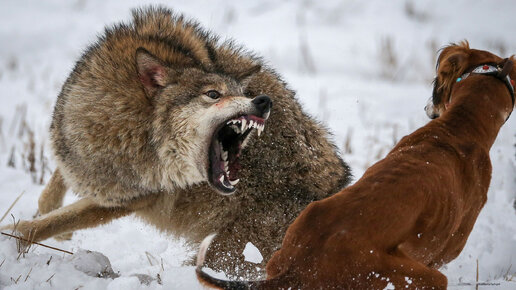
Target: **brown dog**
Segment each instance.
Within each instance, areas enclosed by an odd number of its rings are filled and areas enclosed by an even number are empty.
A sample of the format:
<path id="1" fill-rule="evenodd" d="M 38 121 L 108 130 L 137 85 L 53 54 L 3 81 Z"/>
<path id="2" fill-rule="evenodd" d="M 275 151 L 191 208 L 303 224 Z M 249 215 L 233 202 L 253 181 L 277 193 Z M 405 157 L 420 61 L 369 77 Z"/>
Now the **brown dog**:
<path id="1" fill-rule="evenodd" d="M 463 248 L 479 213 L 486 201 L 491 175 L 489 152 L 499 130 L 514 108 L 514 91 L 508 73 L 515 79 L 512 60 L 504 59 L 485 51 L 470 49 L 467 42 L 446 47 L 440 54 L 433 96 L 433 106 L 427 107 L 427 113 L 435 119 L 412 134 L 404 137 L 386 157 L 368 169 L 359 181 L 331 197 L 310 204 L 287 230 L 281 249 L 275 253 L 267 265 L 268 281 L 232 282 L 214 279 L 201 271 L 203 257 L 207 243 L 201 249 L 197 272 L 201 282 L 224 288 L 256 288 L 260 289 L 297 288 L 313 289 L 328 288 L 361 289 L 369 288 L 382 289 L 390 284 L 397 287 L 446 289 L 448 279 L 436 269 L 456 258 Z"/>

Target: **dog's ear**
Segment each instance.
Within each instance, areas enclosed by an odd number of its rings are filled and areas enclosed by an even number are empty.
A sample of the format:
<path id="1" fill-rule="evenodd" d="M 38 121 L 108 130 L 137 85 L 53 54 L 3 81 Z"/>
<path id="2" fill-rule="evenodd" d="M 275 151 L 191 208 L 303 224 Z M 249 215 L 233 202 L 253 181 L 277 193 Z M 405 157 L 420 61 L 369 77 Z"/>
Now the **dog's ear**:
<path id="1" fill-rule="evenodd" d="M 446 105 L 449 100 L 449 96 L 453 85 L 461 75 L 465 72 L 468 67 L 469 57 L 468 50 L 470 49 L 466 41 L 458 45 L 453 44 L 443 49 L 438 59 L 437 70 L 437 76 L 435 81 L 434 96 L 437 92 L 438 97 L 434 100 Z"/>
<path id="2" fill-rule="evenodd" d="M 153 97 L 159 89 L 163 88 L 168 84 L 170 75 L 170 69 L 160 60 L 145 49 L 141 47 L 136 50 L 135 58 L 136 60 L 136 66 L 139 79 L 143 86 L 148 97 Z"/>
<path id="3" fill-rule="evenodd" d="M 516 81 L 516 57 L 513 55 L 508 58 L 513 62 L 513 66 L 512 71 L 509 72 L 509 76 L 515 83 Z"/>
<path id="4" fill-rule="evenodd" d="M 453 79 L 461 75 L 467 68 L 468 55 L 462 47 L 458 46 L 450 46 L 445 48 L 441 54 L 437 72 L 443 83 L 449 80 L 445 79 L 450 77 L 449 81 L 453 81 Z"/>

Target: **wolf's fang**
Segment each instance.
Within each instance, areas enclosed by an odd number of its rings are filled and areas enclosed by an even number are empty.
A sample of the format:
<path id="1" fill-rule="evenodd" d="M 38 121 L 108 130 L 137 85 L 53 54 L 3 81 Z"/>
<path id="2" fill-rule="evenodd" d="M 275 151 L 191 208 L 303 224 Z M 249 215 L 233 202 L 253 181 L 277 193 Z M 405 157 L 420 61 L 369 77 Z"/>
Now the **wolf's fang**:
<path id="1" fill-rule="evenodd" d="M 246 119 L 242 119 L 241 122 L 241 130 L 243 133 L 246 129 L 247 122 Z"/>

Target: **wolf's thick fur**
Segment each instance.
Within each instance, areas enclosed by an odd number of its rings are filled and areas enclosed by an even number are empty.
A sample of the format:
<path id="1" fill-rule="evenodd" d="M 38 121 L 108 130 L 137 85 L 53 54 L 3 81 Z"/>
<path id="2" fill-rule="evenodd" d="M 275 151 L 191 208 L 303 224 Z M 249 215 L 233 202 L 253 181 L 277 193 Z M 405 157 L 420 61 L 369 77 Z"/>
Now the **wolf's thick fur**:
<path id="1" fill-rule="evenodd" d="M 202 243 L 197 271 L 200 281 L 209 285 L 226 289 L 383 289 L 390 283 L 397 289 L 446 289 L 448 279 L 436 269 L 456 258 L 462 250 L 480 212 L 486 201 L 491 177 L 491 166 L 489 151 L 500 129 L 514 108 L 514 97 L 507 72 L 512 79 L 516 79 L 516 68 L 511 60 L 503 59 L 486 51 L 471 49 L 466 43 L 448 46 L 442 51 L 439 60 L 432 107 L 428 109 L 436 119 L 402 139 L 385 158 L 368 169 L 360 180 L 332 196 L 310 204 L 288 228 L 280 250 L 275 253 L 267 265 L 268 280 L 247 282 L 218 280 L 201 271 L 203 255 L 209 241 Z M 466 73 L 477 67 L 485 69 L 490 63 L 497 75 L 473 74 L 466 78 Z"/>
<path id="2" fill-rule="evenodd" d="M 209 233 L 218 232 L 214 249 L 208 257 L 208 266 L 237 275 L 236 266 L 242 268 L 242 248 L 249 241 L 259 248 L 266 262 L 279 246 L 287 226 L 308 203 L 328 196 L 348 184 L 350 177 L 349 168 L 339 157 L 334 146 L 328 139 L 328 131 L 303 112 L 293 93 L 273 70 L 265 66 L 260 59 L 229 42 L 222 43 L 195 23 L 164 8 L 152 7 L 133 11 L 133 22 L 107 28 L 103 36 L 84 53 L 64 85 L 56 103 L 50 134 L 58 166 L 39 200 L 40 217 L 32 221 L 22 221 L 17 228 L 20 233 L 40 240 L 86 227 L 92 227 L 134 212 L 144 220 L 164 231 L 183 236 L 196 244 Z M 261 138 L 251 135 L 241 155 L 240 183 L 234 196 L 219 195 L 207 183 L 206 161 L 208 157 L 206 132 L 230 117 L 229 113 L 223 116 L 197 94 L 205 84 L 226 92 L 220 103 L 246 106 L 258 95 L 268 95 L 274 105 Z M 84 198 L 71 205 L 61 208 L 63 196 L 68 187 Z"/>

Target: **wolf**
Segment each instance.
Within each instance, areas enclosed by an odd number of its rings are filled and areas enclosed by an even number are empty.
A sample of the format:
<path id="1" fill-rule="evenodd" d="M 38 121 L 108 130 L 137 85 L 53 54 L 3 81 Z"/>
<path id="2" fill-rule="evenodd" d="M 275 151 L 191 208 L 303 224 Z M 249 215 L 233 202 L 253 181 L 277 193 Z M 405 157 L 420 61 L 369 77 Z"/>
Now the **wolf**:
<path id="1" fill-rule="evenodd" d="M 348 184 L 351 176 L 349 167 L 339 156 L 327 130 L 303 111 L 293 92 L 275 71 L 266 65 L 261 58 L 230 41 L 223 42 L 195 22 L 162 6 L 152 6 L 132 10 L 132 21 L 108 27 L 100 38 L 85 51 L 63 86 L 56 102 L 50 129 L 50 136 L 57 167 L 39 199 L 40 218 L 19 222 L 15 230 L 25 238 L 38 241 L 53 237 L 69 238 L 73 231 L 107 223 L 122 216 L 133 214 L 164 232 L 183 237 L 193 245 L 198 245 L 207 234 L 217 232 L 213 254 L 206 259 L 208 265 L 229 275 L 256 275 L 249 271 L 265 264 L 244 264 L 242 250 L 247 242 L 253 243 L 261 252 L 265 262 L 278 248 L 287 226 L 307 204 L 330 195 Z M 76 202 L 62 208 L 63 197 L 68 188 L 82 198 Z"/>
<path id="2" fill-rule="evenodd" d="M 445 47 L 439 56 L 431 103 L 426 107 L 427 116 L 434 119 L 411 134 L 403 137 L 387 156 L 369 168 L 357 182 L 332 196 L 309 204 L 287 229 L 282 246 L 267 263 L 267 280 L 253 281 L 230 281 L 217 279 L 202 271 L 203 260 L 213 234 L 201 244 L 196 270 L 199 280 L 207 285 L 222 289 L 383 289 L 389 286 L 399 289 L 447 289 L 448 280 L 438 269 L 458 256 L 464 247 L 479 214 L 486 201 L 492 170 L 489 152 L 500 130 L 511 114 L 515 105 L 514 81 L 516 73 L 513 57 L 504 59 L 487 51 L 472 49 L 466 41 Z"/>

